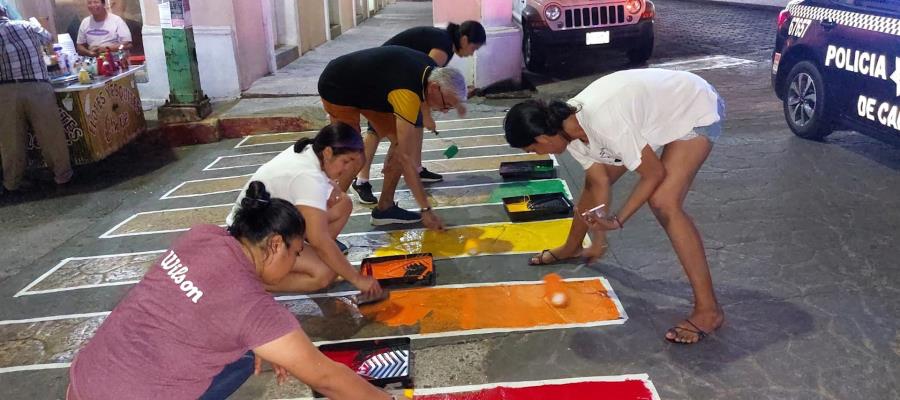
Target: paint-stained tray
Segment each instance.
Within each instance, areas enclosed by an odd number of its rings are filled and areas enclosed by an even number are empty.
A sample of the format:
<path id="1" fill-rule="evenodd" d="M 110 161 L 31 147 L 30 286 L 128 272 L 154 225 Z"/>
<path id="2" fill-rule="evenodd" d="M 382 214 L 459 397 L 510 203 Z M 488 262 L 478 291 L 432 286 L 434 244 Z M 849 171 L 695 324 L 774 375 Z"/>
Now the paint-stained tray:
<path id="1" fill-rule="evenodd" d="M 506 180 L 518 180 L 541 179 L 546 179 L 555 178 L 557 175 L 556 169 L 552 160 L 539 160 L 535 161 L 502 162 L 500 166 L 500 175 Z"/>
<path id="2" fill-rule="evenodd" d="M 319 349 L 325 356 L 339 363 L 345 365 L 372 384 L 379 387 L 398 386 L 405 388 L 413 388 L 412 370 L 413 366 L 413 355 L 411 351 L 411 340 L 407 337 L 402 338 L 367 340 L 320 345 Z M 324 397 L 316 392 L 314 397 Z"/>
<path id="3" fill-rule="evenodd" d="M 511 221 L 516 222 L 522 222 L 549 219 L 554 219 L 568 217 L 572 215 L 573 205 L 571 201 L 566 197 L 565 193 L 558 192 L 554 193 L 509 197 L 503 199 L 504 208 Z"/>
<path id="4" fill-rule="evenodd" d="M 361 270 L 362 274 L 376 278 L 384 289 L 413 286 L 431 286 L 435 285 L 436 276 L 432 253 L 418 253 L 414 254 L 366 258 L 361 262 Z"/>

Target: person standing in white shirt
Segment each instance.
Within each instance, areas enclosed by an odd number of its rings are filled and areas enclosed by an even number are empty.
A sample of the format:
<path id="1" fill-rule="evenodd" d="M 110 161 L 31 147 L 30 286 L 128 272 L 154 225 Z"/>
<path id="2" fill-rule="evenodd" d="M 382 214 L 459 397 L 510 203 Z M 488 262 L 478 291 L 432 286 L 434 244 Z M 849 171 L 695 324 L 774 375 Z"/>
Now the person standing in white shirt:
<path id="1" fill-rule="evenodd" d="M 130 49 L 132 44 L 132 35 L 125 21 L 120 17 L 108 11 L 106 7 L 106 0 L 87 0 L 87 6 L 91 16 L 85 17 L 80 26 L 76 43 L 76 50 L 81 56 L 96 57 L 107 50 Z"/>
<path id="2" fill-rule="evenodd" d="M 709 154 L 716 139 L 721 133 L 721 123 L 724 117 L 724 102 L 712 86 L 700 77 L 688 72 L 653 69 L 640 69 L 617 72 L 598 79 L 569 101 L 526 101 L 511 108 L 504 122 L 505 137 L 511 146 L 540 154 L 560 154 L 567 150 L 585 168 L 585 184 L 577 205 L 578 215 L 604 203 L 609 211 L 611 186 L 628 170 L 637 172 L 640 179 L 617 213 L 607 211 L 603 218 L 575 217 L 565 245 L 544 251 L 530 259 L 532 265 L 543 265 L 579 257 L 592 261 L 602 257 L 607 247 L 605 232 L 622 228 L 646 202 L 667 234 L 693 288 L 694 308 L 690 316 L 667 331 L 664 337 L 671 342 L 689 344 L 698 342 L 724 323 L 724 313 L 715 297 L 708 263 L 699 232 L 682 205 L 695 176 Z M 582 248 L 581 243 L 590 228 L 594 239 L 590 248 Z M 655 152 L 662 147 L 661 157 Z"/>

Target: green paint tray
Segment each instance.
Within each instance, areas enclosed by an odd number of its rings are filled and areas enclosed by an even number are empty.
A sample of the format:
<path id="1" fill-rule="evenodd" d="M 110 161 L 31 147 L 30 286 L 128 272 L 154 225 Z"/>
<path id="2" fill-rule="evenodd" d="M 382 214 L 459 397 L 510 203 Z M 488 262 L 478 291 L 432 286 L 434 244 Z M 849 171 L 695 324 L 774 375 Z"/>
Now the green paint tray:
<path id="1" fill-rule="evenodd" d="M 501 163 L 500 168 L 500 175 L 506 180 L 519 180 L 546 179 L 555 178 L 557 175 L 553 160 L 539 160 L 535 161 L 528 161 L 506 162 Z"/>
<path id="2" fill-rule="evenodd" d="M 560 192 L 543 194 L 509 197 L 503 199 L 504 208 L 511 222 L 523 222 L 539 220 L 556 219 L 568 217 L 572 215 L 573 203 L 566 197 L 565 193 Z M 522 203 L 527 204 L 527 210 L 516 210 L 515 205 L 522 205 Z"/>

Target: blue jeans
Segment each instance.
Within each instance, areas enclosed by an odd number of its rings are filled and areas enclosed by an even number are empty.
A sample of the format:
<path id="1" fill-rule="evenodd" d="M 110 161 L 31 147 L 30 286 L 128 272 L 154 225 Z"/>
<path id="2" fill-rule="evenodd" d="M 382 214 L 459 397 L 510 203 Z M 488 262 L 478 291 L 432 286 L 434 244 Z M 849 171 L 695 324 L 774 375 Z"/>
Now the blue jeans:
<path id="1" fill-rule="evenodd" d="M 711 125 L 702 127 L 694 127 L 693 132 L 706 137 L 713 143 L 722 135 L 722 127 L 726 114 L 726 107 L 724 99 L 719 95 L 717 102 L 717 109 L 720 119 Z M 717 96 L 718 92 L 716 92 Z"/>
<path id="2" fill-rule="evenodd" d="M 252 374 L 254 370 L 254 352 L 248 351 L 236 361 L 225 366 L 221 372 L 214 378 L 206 392 L 198 400 L 223 400 L 235 392 Z"/>

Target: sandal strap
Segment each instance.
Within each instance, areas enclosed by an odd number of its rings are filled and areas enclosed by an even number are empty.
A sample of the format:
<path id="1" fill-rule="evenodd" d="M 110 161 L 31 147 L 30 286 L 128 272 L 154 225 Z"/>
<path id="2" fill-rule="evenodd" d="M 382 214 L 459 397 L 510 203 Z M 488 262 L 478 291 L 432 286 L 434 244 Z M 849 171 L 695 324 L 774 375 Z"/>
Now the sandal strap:
<path id="1" fill-rule="evenodd" d="M 710 335 L 702 329 L 700 328 L 689 319 L 684 320 L 694 328 L 697 330 L 694 333 L 702 337 L 700 338 Z"/>

